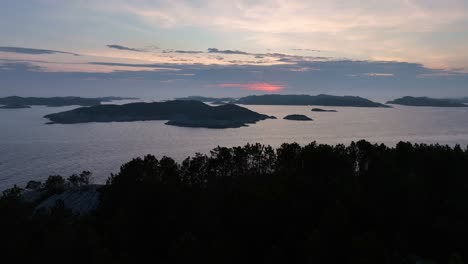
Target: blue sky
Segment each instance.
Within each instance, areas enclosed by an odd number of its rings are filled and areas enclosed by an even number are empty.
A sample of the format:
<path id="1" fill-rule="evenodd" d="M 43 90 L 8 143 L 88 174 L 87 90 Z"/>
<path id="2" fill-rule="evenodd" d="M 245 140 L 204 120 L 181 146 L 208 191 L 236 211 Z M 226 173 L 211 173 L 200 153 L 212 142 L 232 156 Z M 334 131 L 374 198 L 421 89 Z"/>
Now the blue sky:
<path id="1" fill-rule="evenodd" d="M 0 3 L 0 95 L 132 95 L 154 97 L 168 97 L 192 94 L 239 96 L 254 93 L 307 93 L 354 94 L 381 99 L 404 95 L 426 95 L 438 97 L 457 96 L 468 96 L 468 0 L 395 0 L 379 1 L 367 0 L 289 1 L 235 0 L 226 1 L 102 0 L 98 1 L 76 0 L 5 0 Z"/>

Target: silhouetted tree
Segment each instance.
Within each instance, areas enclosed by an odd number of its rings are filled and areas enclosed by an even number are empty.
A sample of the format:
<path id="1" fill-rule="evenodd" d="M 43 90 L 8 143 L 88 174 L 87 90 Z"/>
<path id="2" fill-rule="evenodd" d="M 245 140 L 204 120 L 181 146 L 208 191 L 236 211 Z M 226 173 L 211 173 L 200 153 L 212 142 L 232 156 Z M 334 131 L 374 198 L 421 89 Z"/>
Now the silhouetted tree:
<path id="1" fill-rule="evenodd" d="M 44 189 L 50 194 L 54 194 L 63 192 L 65 189 L 65 180 L 62 176 L 58 175 L 50 175 L 46 181 L 45 180 Z"/>
<path id="2" fill-rule="evenodd" d="M 32 180 L 28 182 L 26 186 L 26 189 L 34 190 L 38 190 L 38 189 L 42 188 L 42 182 L 40 181 L 36 181 Z"/>
<path id="3" fill-rule="evenodd" d="M 74 174 L 67 178 L 67 180 L 71 186 L 77 188 L 87 185 L 89 185 L 91 181 L 91 172 L 87 171 L 83 171 L 82 173 L 78 175 Z"/>

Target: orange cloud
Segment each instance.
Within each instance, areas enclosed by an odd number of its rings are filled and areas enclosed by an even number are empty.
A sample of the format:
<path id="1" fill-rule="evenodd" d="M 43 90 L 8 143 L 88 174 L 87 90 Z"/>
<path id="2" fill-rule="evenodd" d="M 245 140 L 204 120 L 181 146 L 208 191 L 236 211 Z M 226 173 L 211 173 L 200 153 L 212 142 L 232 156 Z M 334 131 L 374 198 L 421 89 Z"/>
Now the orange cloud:
<path id="1" fill-rule="evenodd" d="M 276 92 L 281 90 L 285 88 L 285 86 L 278 84 L 266 83 L 262 82 L 258 82 L 256 83 L 248 83 L 244 84 L 238 83 L 229 83 L 219 84 L 218 87 L 225 88 L 238 88 L 246 90 L 260 91 L 271 92 Z"/>

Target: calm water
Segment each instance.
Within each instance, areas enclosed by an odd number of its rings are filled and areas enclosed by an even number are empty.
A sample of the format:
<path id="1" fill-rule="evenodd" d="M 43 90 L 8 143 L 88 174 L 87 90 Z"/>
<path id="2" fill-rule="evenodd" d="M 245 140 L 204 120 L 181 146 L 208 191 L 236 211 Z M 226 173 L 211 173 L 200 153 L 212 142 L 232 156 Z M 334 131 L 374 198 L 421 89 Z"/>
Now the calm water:
<path id="1" fill-rule="evenodd" d="M 66 176 L 86 170 L 93 171 L 95 182 L 104 182 L 111 172 L 117 172 L 120 165 L 135 157 L 151 153 L 159 157 L 165 155 L 180 160 L 197 152 L 207 153 L 216 146 L 232 146 L 243 145 L 249 142 L 259 142 L 277 147 L 284 142 L 296 142 L 304 144 L 314 141 L 331 144 L 346 143 L 361 139 L 393 145 L 401 140 L 414 142 L 468 145 L 468 109 L 456 108 L 406 107 L 399 106 L 389 109 L 343 108 L 338 107 L 328 108 L 338 110 L 338 113 L 314 113 L 309 110 L 313 107 L 299 106 L 247 106 L 253 110 L 261 113 L 277 116 L 278 120 L 266 120 L 245 128 L 216 130 L 200 128 L 183 128 L 164 125 L 164 121 L 113 123 L 96 123 L 65 125 L 46 125 L 44 115 L 70 109 L 74 107 L 62 107 L 58 108 L 36 107 L 29 109 L 0 110 L 0 190 L 16 184 L 23 185 L 30 179 L 43 179 L 52 174 L 60 174 Z M 285 121 L 281 118 L 289 114 L 305 114 L 315 120 L 311 122 Z"/>

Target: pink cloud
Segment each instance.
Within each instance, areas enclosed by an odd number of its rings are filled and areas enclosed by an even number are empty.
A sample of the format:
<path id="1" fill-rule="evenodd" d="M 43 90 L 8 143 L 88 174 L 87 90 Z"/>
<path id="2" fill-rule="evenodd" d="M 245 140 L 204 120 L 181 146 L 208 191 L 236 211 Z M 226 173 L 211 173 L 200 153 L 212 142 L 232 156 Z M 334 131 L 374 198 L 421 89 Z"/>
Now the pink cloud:
<path id="1" fill-rule="evenodd" d="M 285 88 L 285 86 L 280 84 L 276 84 L 260 82 L 256 82 L 258 83 L 247 83 L 243 84 L 239 83 L 227 83 L 219 84 L 218 87 L 225 88 L 238 88 L 246 90 L 259 91 L 272 92 L 276 92 L 281 90 Z"/>

